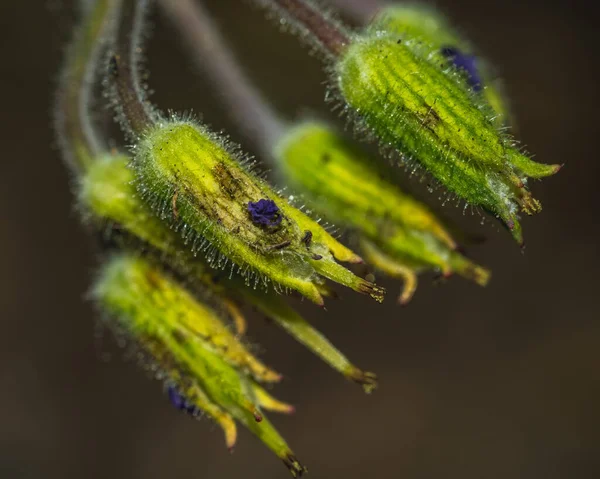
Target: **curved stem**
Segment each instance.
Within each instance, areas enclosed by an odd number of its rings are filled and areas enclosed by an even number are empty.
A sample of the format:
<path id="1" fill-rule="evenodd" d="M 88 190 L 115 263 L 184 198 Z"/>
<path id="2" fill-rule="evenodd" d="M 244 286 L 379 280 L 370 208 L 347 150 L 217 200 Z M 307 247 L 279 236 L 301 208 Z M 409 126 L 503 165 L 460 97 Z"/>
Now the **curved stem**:
<path id="1" fill-rule="evenodd" d="M 237 124 L 247 138 L 255 142 L 264 157 L 270 157 L 272 144 L 278 139 L 284 126 L 277 114 L 260 92 L 249 80 L 236 61 L 233 54 L 205 8 L 195 0 L 160 0 L 160 4 L 173 21 L 196 57 L 197 62 L 204 70 L 211 80 L 221 91 L 231 117 Z"/>
<path id="2" fill-rule="evenodd" d="M 67 163 L 77 174 L 86 170 L 95 156 L 105 149 L 103 143 L 98 136 L 92 121 L 91 92 L 98 60 L 103 43 L 102 39 L 110 19 L 110 12 L 116 2 L 115 0 L 99 0 L 89 10 L 81 24 L 77 29 L 72 43 L 69 50 L 57 94 L 55 108 L 55 128 Z"/>
<path id="3" fill-rule="evenodd" d="M 349 34 L 341 24 L 332 18 L 324 11 L 308 0 L 255 0 L 257 4 L 263 7 L 282 15 L 311 40 L 323 51 L 330 56 L 337 57 L 342 53 L 350 42 L 350 38 Z"/>
<path id="4" fill-rule="evenodd" d="M 113 51 L 109 60 L 109 73 L 114 84 L 114 88 L 117 96 L 115 106 L 118 114 L 133 135 L 138 136 L 142 134 L 155 123 L 154 114 L 146 101 L 144 89 L 140 82 L 138 70 L 139 55 L 141 51 L 141 39 L 143 31 L 143 21 L 148 4 L 148 0 L 122 0 L 117 30 L 114 40 Z"/>
<path id="5" fill-rule="evenodd" d="M 346 14 L 359 24 L 364 24 L 370 21 L 379 9 L 380 10 L 389 3 L 384 0 L 327 0 L 342 12 Z"/>

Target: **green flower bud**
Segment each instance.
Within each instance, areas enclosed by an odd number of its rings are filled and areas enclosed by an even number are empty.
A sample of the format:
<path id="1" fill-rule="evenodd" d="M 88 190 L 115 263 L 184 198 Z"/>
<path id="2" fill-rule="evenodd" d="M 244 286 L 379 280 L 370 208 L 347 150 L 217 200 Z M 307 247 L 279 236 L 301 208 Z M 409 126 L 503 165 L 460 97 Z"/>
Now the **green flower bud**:
<path id="1" fill-rule="evenodd" d="M 376 387 L 376 378 L 372 373 L 364 372 L 355 366 L 324 337 L 285 302 L 281 296 L 246 286 L 242 278 L 236 275 L 216 274 L 207 264 L 203 255 L 194 256 L 181 237 L 157 218 L 146 203 L 141 200 L 135 189 L 133 171 L 128 167 L 129 159 L 123 155 L 106 155 L 93 161 L 80 183 L 79 203 L 92 222 L 106 224 L 122 233 L 118 237 L 125 247 L 130 246 L 130 237 L 138 238 L 156 252 L 157 256 L 195 284 L 201 284 L 221 299 L 223 307 L 233 319 L 239 335 L 245 331 L 245 320 L 236 303 L 242 301 L 249 303 L 320 357 L 333 368 L 370 391 Z M 319 224 L 303 224 L 319 235 L 323 230 Z M 325 241 L 333 242 L 331 248 L 338 247 L 335 241 L 323 234 Z M 304 215 L 297 215 L 303 221 L 313 221 Z M 327 293 L 318 284 L 321 294 Z"/>
<path id="2" fill-rule="evenodd" d="M 221 354 L 223 358 L 239 369 L 254 377 L 258 381 L 272 382 L 281 380 L 281 375 L 268 368 L 250 353 L 212 310 L 197 302 L 181 288 L 164 278 L 148 265 L 140 260 L 137 264 L 137 270 L 134 269 L 132 260 L 130 266 L 131 274 L 147 274 L 147 281 L 155 281 L 155 288 L 160 287 L 160 293 L 166 303 L 181 298 L 180 310 L 174 308 L 170 312 L 171 317 L 165 317 L 165 321 L 177 322 L 178 327 L 185 328 L 191 335 L 201 338 Z M 189 314 L 182 314 L 186 309 L 190 310 Z"/>
<path id="3" fill-rule="evenodd" d="M 485 285 L 490 275 L 487 271 L 471 262 L 456 251 L 456 244 L 444 226 L 426 206 L 401 191 L 398 187 L 382 178 L 373 168 L 373 160 L 357 149 L 353 145 L 324 124 L 308 122 L 295 127 L 284 136 L 276 147 L 275 154 L 287 184 L 306 194 L 308 202 L 327 218 L 356 232 L 360 238 L 363 251 L 369 262 L 388 274 L 405 278 L 405 289 L 400 301 L 404 303 L 409 300 L 416 286 L 416 273 L 425 269 L 436 269 L 448 275 L 454 272 Z"/>
<path id="4" fill-rule="evenodd" d="M 260 410 L 260 403 L 255 394 L 256 388 L 242 370 L 247 368 L 249 363 L 259 363 L 256 359 L 250 360 L 250 353 L 243 353 L 244 361 L 229 353 L 228 349 L 233 346 L 238 352 L 246 349 L 231 335 L 224 332 L 225 328 L 217 326 L 219 319 L 211 309 L 198 301 L 177 283 L 147 261 L 130 256 L 122 256 L 112 259 L 103 269 L 94 290 L 94 297 L 116 320 L 120 328 L 146 351 L 152 355 L 170 384 L 176 384 L 199 407 L 205 406 L 206 402 L 198 393 L 198 389 L 204 392 L 210 402 L 246 426 L 289 467 L 294 476 L 301 474 L 304 470 L 284 440 Z M 231 438 L 231 425 L 227 430 Z"/>
<path id="5" fill-rule="evenodd" d="M 411 5 L 390 5 L 380 10 L 370 25 L 371 30 L 383 30 L 387 32 L 397 34 L 402 38 L 408 38 L 421 41 L 431 48 L 441 52 L 453 50 L 457 53 L 459 59 L 472 59 L 474 72 L 463 64 L 459 69 L 467 82 L 475 91 L 479 91 L 495 113 L 494 122 L 500 128 L 508 123 L 509 110 L 500 79 L 495 76 L 490 65 L 482 58 L 477 55 L 474 46 L 460 34 L 440 11 L 428 5 L 413 4 Z M 452 67 L 451 60 L 448 66 Z"/>
<path id="6" fill-rule="evenodd" d="M 93 221 L 106 223 L 111 228 L 115 223 L 119 229 L 123 229 L 160 251 L 176 257 L 177 253 L 174 240 L 175 236 L 174 232 L 164 225 L 146 204 L 140 200 L 133 184 L 135 177 L 132 171 L 127 166 L 130 160 L 126 155 L 120 154 L 111 155 L 107 153 L 91 162 L 89 167 L 80 180 L 80 186 L 78 192 L 78 201 L 83 213 Z"/>
<path id="7" fill-rule="evenodd" d="M 357 277 L 334 261 L 334 255 L 341 259 L 359 261 L 358 257 L 338 243 L 301 212 L 292 208 L 264 182 L 242 167 L 237 160 L 215 136 L 198 126 L 184 122 L 167 122 L 149 129 L 137 147 L 134 162 L 138 179 L 138 190 L 142 196 L 162 218 L 179 230 L 194 252 L 203 251 L 214 267 L 224 268 L 229 260 L 250 282 L 253 274 L 255 284 L 268 282 L 297 291 L 319 305 L 323 300 L 318 286 L 323 276 L 379 300 L 383 299 L 383 289 Z M 328 240 L 306 243 L 307 227 L 317 229 L 317 236 Z"/>
<path id="8" fill-rule="evenodd" d="M 447 60 L 436 48 L 432 48 L 419 40 L 401 36 L 392 32 L 370 30 L 354 40 L 340 55 L 334 67 L 335 81 L 343 99 L 357 115 L 359 120 L 385 145 L 402 154 L 405 161 L 422 167 L 454 194 L 471 204 L 487 210 L 503 221 L 518 242 L 522 244 L 522 234 L 518 216 L 519 210 L 531 215 L 542 208 L 526 188 L 527 177 L 539 178 L 557 173 L 560 166 L 536 164 L 517 149 L 512 138 L 498 129 L 493 121 L 494 113 L 488 105 L 468 88 L 461 73 L 452 68 L 446 68 Z"/>

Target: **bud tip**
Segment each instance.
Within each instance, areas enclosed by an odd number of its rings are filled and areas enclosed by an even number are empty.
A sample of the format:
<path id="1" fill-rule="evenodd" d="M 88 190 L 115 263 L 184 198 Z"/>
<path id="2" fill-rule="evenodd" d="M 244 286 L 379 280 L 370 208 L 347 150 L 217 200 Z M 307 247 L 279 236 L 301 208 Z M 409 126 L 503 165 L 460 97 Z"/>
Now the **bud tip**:
<path id="1" fill-rule="evenodd" d="M 301 477 L 304 473 L 308 472 L 306 468 L 302 465 L 292 453 L 289 453 L 284 457 L 282 459 L 285 465 L 289 470 L 293 477 Z"/>

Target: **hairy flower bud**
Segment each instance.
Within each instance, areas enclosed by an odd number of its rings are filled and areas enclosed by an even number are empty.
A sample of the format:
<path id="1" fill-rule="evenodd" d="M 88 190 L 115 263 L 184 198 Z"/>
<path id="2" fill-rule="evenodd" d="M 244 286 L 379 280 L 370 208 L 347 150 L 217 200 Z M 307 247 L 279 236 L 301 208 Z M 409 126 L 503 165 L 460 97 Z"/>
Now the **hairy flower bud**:
<path id="1" fill-rule="evenodd" d="M 213 266 L 223 268 L 229 260 L 251 281 L 250 275 L 254 275 L 255 283 L 271 281 L 277 285 L 297 291 L 318 304 L 324 303 L 318 285 L 325 277 L 379 300 L 383 299 L 383 290 L 357 277 L 337 263 L 333 258 L 358 262 L 360 258 L 334 240 L 316 223 L 291 206 L 268 187 L 266 183 L 247 171 L 217 138 L 202 128 L 187 122 L 174 121 L 161 124 L 149 129 L 137 147 L 134 162 L 138 179 L 138 192 L 162 218 L 179 230 L 194 252 L 203 251 L 209 258 Z M 308 245 L 303 239 L 313 227 L 319 235 L 327 236 L 327 241 L 313 241 Z"/>
<path id="2" fill-rule="evenodd" d="M 236 304 L 240 302 L 249 303 L 338 371 L 348 378 L 360 384 L 369 392 L 376 387 L 376 375 L 357 368 L 320 333 L 286 303 L 283 297 L 244 285 L 243 279 L 237 275 L 221 274 L 210 269 L 203 255 L 194 256 L 178 234 L 155 216 L 148 205 L 139 198 L 134 185 L 134 172 L 128 167 L 129 159 L 124 155 L 107 155 L 93 161 L 80 183 L 79 196 L 80 206 L 97 226 L 104 224 L 120 233 L 114 238 L 121 240 L 124 247 L 131 247 L 131 239 L 140 240 L 160 259 L 165 261 L 193 284 L 201 284 L 212 292 L 215 298 L 221 298 L 224 308 L 232 317 L 240 334 L 245 331 L 245 321 Z M 318 224 L 310 225 L 311 220 L 300 214 L 299 219 L 307 222 L 301 226 L 314 232 L 313 236 L 330 238 Z M 336 247 L 336 241 L 331 239 L 332 247 Z"/>
<path id="3" fill-rule="evenodd" d="M 400 301 L 406 303 L 410 298 L 416 286 L 416 273 L 425 269 L 436 269 L 447 275 L 455 272 L 484 285 L 490 276 L 486 270 L 474 264 L 456 251 L 456 244 L 446 229 L 428 208 L 380 176 L 373 168 L 373 161 L 325 124 L 308 122 L 295 127 L 283 137 L 276 149 L 276 157 L 287 183 L 306 194 L 306 199 L 326 217 L 357 232 L 368 262 L 390 275 L 404 277 L 405 288 Z"/>
<path id="4" fill-rule="evenodd" d="M 404 161 L 421 166 L 449 190 L 463 200 L 487 210 L 504 222 L 518 242 L 522 244 L 522 234 L 518 215 L 520 210 L 528 214 L 537 212 L 542 208 L 526 188 L 527 177 L 540 178 L 554 174 L 560 169 L 559 165 L 546 165 L 535 163 L 516 148 L 514 140 L 494 124 L 494 112 L 478 94 L 473 92 L 464 79 L 464 75 L 454 67 L 448 67 L 448 60 L 440 50 L 410 36 L 373 28 L 355 38 L 340 55 L 333 68 L 334 80 L 343 99 L 356 114 L 360 123 L 365 126 L 385 145 L 402 154 Z"/>
<path id="5" fill-rule="evenodd" d="M 250 363 L 258 364 L 232 334 L 228 333 L 213 310 L 200 302 L 167 275 L 147 261 L 131 256 L 120 256 L 109 261 L 103 269 L 94 290 L 94 296 L 104 309 L 114 316 L 119 328 L 152 357 L 170 385 L 174 385 L 191 404 L 200 408 L 206 407 L 207 401 L 198 393 L 202 390 L 210 403 L 218 408 L 209 415 L 214 416 L 220 409 L 246 426 L 287 465 L 294 476 L 301 474 L 304 470 L 283 439 L 260 410 L 260 401 L 256 396 L 252 381 L 244 372 Z M 228 444 L 234 435 L 225 415 Z M 229 352 L 232 347 L 238 352 L 245 351 L 239 357 Z M 260 392 L 263 402 L 273 403 Z"/>
<path id="6" fill-rule="evenodd" d="M 406 5 L 389 5 L 380 10 L 370 25 L 371 29 L 382 30 L 415 40 L 421 41 L 433 49 L 437 49 L 448 60 L 447 67 L 455 67 L 467 83 L 475 92 L 479 92 L 495 112 L 494 123 L 499 127 L 506 126 L 509 114 L 507 102 L 503 92 L 501 83 L 486 60 L 476 54 L 474 46 L 457 31 L 440 11 L 428 5 L 410 4 Z"/>

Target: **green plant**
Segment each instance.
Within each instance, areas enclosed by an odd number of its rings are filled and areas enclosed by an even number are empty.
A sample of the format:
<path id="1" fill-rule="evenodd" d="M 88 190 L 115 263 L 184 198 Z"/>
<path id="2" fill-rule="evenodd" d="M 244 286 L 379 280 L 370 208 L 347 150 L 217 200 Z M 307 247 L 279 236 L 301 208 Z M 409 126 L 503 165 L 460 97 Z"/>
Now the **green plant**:
<path id="1" fill-rule="evenodd" d="M 85 225 L 100 241 L 103 261 L 91 295 L 116 335 L 128 339 L 157 371 L 173 404 L 193 416 L 208 415 L 223 428 L 229 449 L 236 443 L 236 421 L 248 428 L 285 463 L 294 476 L 306 471 L 262 411 L 292 412 L 293 407 L 272 397 L 263 386 L 280 380 L 282 376 L 251 353 L 245 341 L 246 320 L 240 311 L 244 303 L 255 307 L 339 372 L 371 392 L 377 387 L 377 376 L 356 367 L 288 304 L 282 293 L 302 295 L 321 307 L 332 292 L 327 279 L 382 302 L 385 290 L 338 263 L 367 263 L 381 272 L 406 281 L 400 300 L 405 305 L 415 291 L 417 272 L 432 269 L 446 276 L 456 273 L 485 286 L 490 272 L 464 257 L 450 231 L 423 202 L 404 192 L 390 176 L 382 177 L 384 166 L 326 120 L 285 121 L 279 118 L 241 71 L 205 10 L 192 0 L 162 0 L 158 2 L 180 27 L 195 56 L 201 54 L 207 73 L 225 93 L 230 110 L 263 158 L 275 168 L 280 185 L 292 187 L 292 194 L 278 191 L 263 178 L 242 150 L 198 121 L 173 114 L 165 115 L 149 103 L 138 70 L 149 0 L 100 0 L 82 3 L 82 19 L 68 54 L 56 102 L 56 126 Z M 324 60 L 331 79 L 330 94 L 356 124 L 358 137 L 367 132 L 410 169 L 421 168 L 457 197 L 491 212 L 508 226 L 516 240 L 522 243 L 519 208 L 528 214 L 540 210 L 526 186 L 526 178 L 540 178 L 557 172 L 559 166 L 534 163 L 516 147 L 504 129 L 510 118 L 501 89 L 488 64 L 476 67 L 474 50 L 437 12 L 419 7 L 391 7 L 382 10 L 366 28 L 354 31 L 312 2 L 304 0 L 256 0 L 313 46 Z M 98 106 L 93 87 L 102 82 L 131 148 L 112 148 L 107 134 L 92 121 Z M 333 235 L 311 213 L 338 225 L 360 246 L 361 257 Z M 310 213 L 298 207 L 298 197 L 310 205 Z"/>

